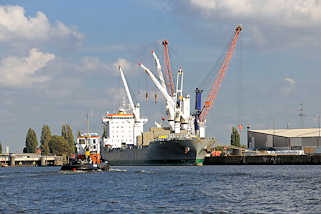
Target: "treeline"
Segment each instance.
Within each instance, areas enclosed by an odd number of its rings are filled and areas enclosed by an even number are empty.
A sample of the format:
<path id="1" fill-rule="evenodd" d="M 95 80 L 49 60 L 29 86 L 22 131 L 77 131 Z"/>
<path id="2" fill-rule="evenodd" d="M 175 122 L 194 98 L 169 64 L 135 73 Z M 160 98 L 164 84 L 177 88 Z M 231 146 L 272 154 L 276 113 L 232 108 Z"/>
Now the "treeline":
<path id="1" fill-rule="evenodd" d="M 37 136 L 35 131 L 31 128 L 28 129 L 25 142 L 25 146 L 23 150 L 23 153 L 36 153 L 38 149 L 39 150 L 41 151 L 41 154 L 46 155 L 50 154 L 71 156 L 69 155 L 73 154 L 76 151 L 74 138 L 71 127 L 67 124 L 63 124 L 61 130 L 61 136 L 55 135 L 51 135 L 51 131 L 48 125 L 43 125 L 40 140 L 40 145 L 38 148 L 38 141 Z"/>

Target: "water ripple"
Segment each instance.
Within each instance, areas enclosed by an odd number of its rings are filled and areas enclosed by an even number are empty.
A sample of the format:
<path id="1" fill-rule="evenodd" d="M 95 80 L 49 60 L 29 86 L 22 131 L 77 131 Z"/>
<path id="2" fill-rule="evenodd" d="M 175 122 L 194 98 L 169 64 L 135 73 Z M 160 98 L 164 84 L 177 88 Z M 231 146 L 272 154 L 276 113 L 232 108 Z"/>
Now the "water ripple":
<path id="1" fill-rule="evenodd" d="M 321 213 L 321 166 L 215 166 L 193 167 L 172 167 L 116 167 L 111 172 L 89 173 L 62 173 L 56 167 L 40 168 L 27 167 L 23 168 L 0 168 L 0 213 Z"/>

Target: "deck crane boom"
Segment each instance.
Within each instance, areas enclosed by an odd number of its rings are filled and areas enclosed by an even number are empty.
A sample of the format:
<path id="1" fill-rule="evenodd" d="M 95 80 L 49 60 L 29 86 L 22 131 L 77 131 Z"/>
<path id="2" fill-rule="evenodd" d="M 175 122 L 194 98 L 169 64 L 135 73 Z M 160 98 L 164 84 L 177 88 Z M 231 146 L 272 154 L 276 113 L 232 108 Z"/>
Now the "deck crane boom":
<path id="1" fill-rule="evenodd" d="M 131 95 L 129 89 L 124 73 L 121 67 L 122 66 L 118 66 L 119 71 L 121 75 L 121 76 L 124 86 L 130 105 L 130 109 L 131 107 L 134 117 L 134 125 L 133 129 L 134 143 L 137 142 L 137 137 L 143 134 L 143 128 L 144 124 L 149 120 L 145 118 L 141 118 L 140 113 L 140 106 L 137 102 L 135 106 Z"/>
<path id="2" fill-rule="evenodd" d="M 227 53 L 226 54 L 223 62 L 221 65 L 216 78 L 211 88 L 207 98 L 198 117 L 199 123 L 203 123 L 203 125 L 206 121 L 206 118 L 209 111 L 217 95 L 226 71 L 228 68 L 235 49 L 239 34 L 243 28 L 239 25 L 238 25 L 235 30 L 235 34 L 233 38 Z"/>
<path id="3" fill-rule="evenodd" d="M 155 85 L 160 91 L 163 95 L 168 103 L 172 106 L 173 106 L 174 108 L 175 104 L 173 100 L 172 97 L 170 97 L 165 88 L 163 88 L 152 72 L 146 67 L 141 63 L 139 63 L 139 65 L 149 76 L 151 78 Z"/>
<path id="4" fill-rule="evenodd" d="M 168 118 L 169 124 L 171 129 L 174 130 L 174 121 L 175 107 L 175 103 L 173 99 L 167 92 L 166 87 L 165 89 L 153 74 L 150 70 L 141 63 L 137 64 L 146 72 L 151 79 L 155 85 L 159 90 L 161 92 L 165 99 L 167 104 L 168 114 Z"/>
<path id="5" fill-rule="evenodd" d="M 166 75 L 166 79 L 167 87 L 169 95 L 173 97 L 175 92 L 174 84 L 172 74 L 171 68 L 170 61 L 168 53 L 168 41 L 166 40 L 165 39 L 162 43 L 162 44 L 164 48 L 164 70 Z"/>
<path id="6" fill-rule="evenodd" d="M 135 108 L 130 92 L 129 91 L 129 90 L 127 82 L 121 67 L 119 64 L 118 68 L 121 75 L 121 76 L 125 89 L 130 105 L 131 108 L 134 112 Z"/>
<path id="7" fill-rule="evenodd" d="M 161 65 L 159 59 L 154 51 L 152 51 L 153 56 L 156 64 L 157 71 L 159 76 L 160 82 L 163 87 L 163 88 L 167 89 L 166 88 L 165 82 L 163 74 L 161 70 Z"/>

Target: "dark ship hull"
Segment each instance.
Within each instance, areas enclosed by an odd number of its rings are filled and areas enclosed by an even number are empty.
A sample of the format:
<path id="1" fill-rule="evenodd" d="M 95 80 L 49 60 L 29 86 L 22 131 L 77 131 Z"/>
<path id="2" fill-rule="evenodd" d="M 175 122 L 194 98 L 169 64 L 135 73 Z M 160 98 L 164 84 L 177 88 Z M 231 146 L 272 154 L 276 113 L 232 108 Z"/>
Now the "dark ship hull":
<path id="1" fill-rule="evenodd" d="M 73 161 L 69 161 L 66 165 L 65 163 L 61 168 L 62 171 L 88 171 L 86 172 L 95 171 L 109 171 L 109 163 L 103 163 L 96 165 L 98 164 L 85 163 L 81 162 L 76 160 L 77 161 L 71 160 Z"/>
<path id="2" fill-rule="evenodd" d="M 107 161 L 113 166 L 124 166 L 155 165 L 202 165 L 204 159 L 206 155 L 208 150 L 216 141 L 212 138 L 173 138 L 171 139 L 159 139 L 151 142 L 149 146 L 142 147 L 138 147 L 122 149 L 112 149 L 104 148 L 102 152 L 102 158 Z"/>

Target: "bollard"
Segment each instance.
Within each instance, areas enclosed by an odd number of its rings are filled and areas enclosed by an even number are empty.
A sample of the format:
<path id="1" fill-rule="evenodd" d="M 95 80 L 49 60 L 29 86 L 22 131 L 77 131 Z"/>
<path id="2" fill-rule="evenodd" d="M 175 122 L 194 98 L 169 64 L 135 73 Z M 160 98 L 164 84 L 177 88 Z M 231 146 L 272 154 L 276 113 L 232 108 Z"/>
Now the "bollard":
<path id="1" fill-rule="evenodd" d="M 13 167 L 15 166 L 15 155 L 13 154 L 11 154 L 9 155 L 10 159 L 10 166 Z"/>
<path id="2" fill-rule="evenodd" d="M 45 156 L 41 156 L 40 161 L 40 166 L 47 166 L 46 158 L 48 157 Z"/>

